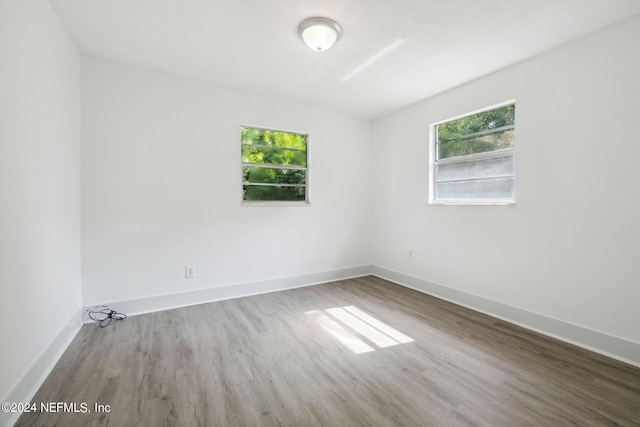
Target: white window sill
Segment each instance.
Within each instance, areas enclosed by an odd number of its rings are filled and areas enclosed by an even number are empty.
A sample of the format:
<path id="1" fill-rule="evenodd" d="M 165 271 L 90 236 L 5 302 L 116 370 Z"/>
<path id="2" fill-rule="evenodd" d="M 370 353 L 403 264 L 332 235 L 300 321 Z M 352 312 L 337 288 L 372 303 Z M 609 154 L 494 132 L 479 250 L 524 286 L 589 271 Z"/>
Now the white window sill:
<path id="1" fill-rule="evenodd" d="M 278 207 L 285 206 L 291 206 L 302 207 L 311 206 L 310 202 L 302 201 L 303 202 L 287 201 L 242 201 L 240 206 L 280 206 Z"/>
<path id="2" fill-rule="evenodd" d="M 484 200 L 480 201 L 476 200 L 452 200 L 448 201 L 430 201 L 429 204 L 432 205 L 460 205 L 483 206 L 511 206 L 515 205 L 515 200 Z"/>

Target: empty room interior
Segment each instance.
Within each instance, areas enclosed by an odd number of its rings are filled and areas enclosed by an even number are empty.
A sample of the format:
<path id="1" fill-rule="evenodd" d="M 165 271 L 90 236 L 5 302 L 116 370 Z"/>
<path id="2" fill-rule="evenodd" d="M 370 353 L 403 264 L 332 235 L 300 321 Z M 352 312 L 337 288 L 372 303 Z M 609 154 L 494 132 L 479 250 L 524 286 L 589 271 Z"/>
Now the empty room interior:
<path id="1" fill-rule="evenodd" d="M 237 0 L 1 0 L 0 5 L 0 379 L 1 426 L 243 426 L 640 425 L 640 0 L 405 0 L 397 2 L 342 0 Z"/>

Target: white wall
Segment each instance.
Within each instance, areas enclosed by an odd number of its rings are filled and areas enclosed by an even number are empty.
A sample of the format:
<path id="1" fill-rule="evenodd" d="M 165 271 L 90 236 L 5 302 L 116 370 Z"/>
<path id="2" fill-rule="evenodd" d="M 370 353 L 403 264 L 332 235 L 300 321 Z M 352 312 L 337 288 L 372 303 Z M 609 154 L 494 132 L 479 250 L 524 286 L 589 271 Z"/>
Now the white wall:
<path id="1" fill-rule="evenodd" d="M 28 397 L 23 394 L 15 394 L 15 388 L 25 377 L 64 329 L 77 322 L 81 303 L 80 274 L 80 132 L 81 128 L 80 65 L 79 54 L 47 1 L 2 1 L 0 5 L 0 202 L 0 341 L 2 345 L 0 360 L 0 397 Z"/>
<path id="2" fill-rule="evenodd" d="M 165 74 L 86 57 L 83 61 L 83 185 L 82 189 L 83 227 L 83 293 L 85 305 L 113 302 L 345 268 L 370 264 L 370 126 L 368 122 L 303 106 L 255 96 Z M 309 133 L 310 177 L 310 206 L 241 206 L 240 137 L 241 124 Z M 184 267 L 188 264 L 196 265 L 196 279 L 184 279 Z"/>
<path id="3" fill-rule="evenodd" d="M 640 343 L 640 180 L 638 174 L 640 154 L 639 120 L 640 106 L 640 16 L 504 70 L 472 82 L 373 122 L 373 264 L 384 268 L 634 342 Z M 428 206 L 428 125 L 432 123 L 510 99 L 516 99 L 516 206 Z M 407 259 L 407 249 L 414 248 L 414 259 Z"/>

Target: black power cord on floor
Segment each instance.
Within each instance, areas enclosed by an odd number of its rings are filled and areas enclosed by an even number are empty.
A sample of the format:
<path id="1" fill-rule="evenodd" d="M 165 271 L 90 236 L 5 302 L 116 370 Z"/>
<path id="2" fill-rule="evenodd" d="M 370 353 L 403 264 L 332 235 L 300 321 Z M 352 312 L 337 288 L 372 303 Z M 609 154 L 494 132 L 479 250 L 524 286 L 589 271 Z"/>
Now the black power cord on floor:
<path id="1" fill-rule="evenodd" d="M 107 306 L 101 305 L 88 310 L 88 315 L 91 320 L 98 322 L 101 328 L 108 326 L 112 320 L 123 320 L 128 316 L 125 314 L 119 313 Z"/>

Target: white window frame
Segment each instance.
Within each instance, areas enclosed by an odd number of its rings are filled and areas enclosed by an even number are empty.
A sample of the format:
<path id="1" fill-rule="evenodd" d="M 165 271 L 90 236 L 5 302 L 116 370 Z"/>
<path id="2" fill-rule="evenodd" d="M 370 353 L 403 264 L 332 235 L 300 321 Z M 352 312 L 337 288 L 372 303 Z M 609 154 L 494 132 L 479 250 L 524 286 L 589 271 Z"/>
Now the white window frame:
<path id="1" fill-rule="evenodd" d="M 437 160 L 437 127 L 443 124 L 487 111 L 496 109 L 507 106 L 516 104 L 516 100 L 511 100 L 467 113 L 430 124 L 429 131 L 429 204 L 434 205 L 515 205 L 515 143 L 513 148 L 506 149 L 455 157 Z M 514 179 L 514 194 L 513 198 L 495 198 L 453 199 L 436 199 L 435 195 L 436 177 L 436 165 L 461 163 L 480 160 L 506 157 L 508 156 L 512 157 L 514 162 L 514 172 L 510 175 L 503 175 L 491 177 L 497 179 L 510 177 Z M 462 179 L 458 181 L 471 181 L 476 179 L 472 178 L 470 179 Z M 505 129 L 501 129 L 491 131 L 493 132 Z"/>
<path id="2" fill-rule="evenodd" d="M 241 161 L 240 169 L 241 197 L 241 205 L 248 206 L 310 206 L 309 195 L 309 180 L 310 176 L 309 159 L 309 143 L 310 137 L 308 133 L 304 132 L 266 127 L 244 124 L 240 124 L 241 135 L 243 129 L 247 128 L 263 130 L 274 132 L 281 132 L 302 135 L 306 136 L 306 166 L 294 166 L 284 165 L 264 164 L 250 163 Z M 305 190 L 305 200 L 245 200 L 242 194 L 242 187 L 244 186 L 243 171 L 243 167 L 261 167 L 281 169 L 293 169 L 306 171 Z M 240 146 L 242 150 L 242 140 Z M 281 185 L 285 187 L 290 185 Z"/>

